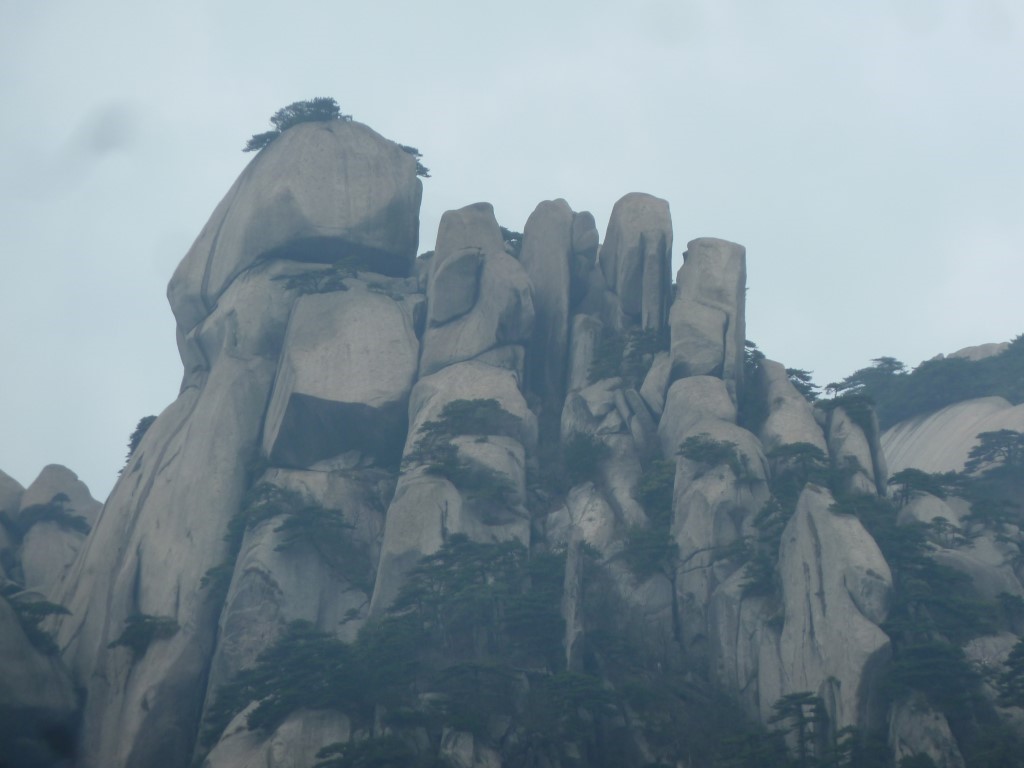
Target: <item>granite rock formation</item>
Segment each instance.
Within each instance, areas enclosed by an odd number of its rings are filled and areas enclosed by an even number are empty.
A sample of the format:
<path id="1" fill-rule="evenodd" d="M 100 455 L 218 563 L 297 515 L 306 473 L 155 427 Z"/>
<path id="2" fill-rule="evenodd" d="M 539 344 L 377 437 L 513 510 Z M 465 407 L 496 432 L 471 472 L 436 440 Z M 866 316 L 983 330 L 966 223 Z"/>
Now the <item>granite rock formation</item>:
<path id="1" fill-rule="evenodd" d="M 542 202 L 525 223 L 521 250 L 506 243 L 487 202 L 447 212 L 431 254 L 415 259 L 421 186 L 411 154 L 364 126 L 343 120 L 289 128 L 246 167 L 174 273 L 168 290 L 185 377 L 178 398 L 148 428 L 101 511 L 70 471 L 50 466 L 27 490 L 0 472 L 0 708 L 74 731 L 81 764 L 90 768 L 297 767 L 369 749 L 462 767 L 707 764 L 724 757 L 722 732 L 743 720 L 777 746 L 765 729 L 788 729 L 777 705 L 808 695 L 815 704 L 812 753 L 824 761 L 846 728 L 884 739 L 895 758 L 927 755 L 938 765 L 963 766 L 961 726 L 920 693 L 893 695 L 893 611 L 899 609 L 899 566 L 868 514 L 853 513 L 885 504 L 890 469 L 960 469 L 978 431 L 1020 427 L 1019 406 L 991 399 L 952 406 L 879 435 L 876 420 L 849 405 L 808 403 L 790 381 L 783 364 L 745 355 L 746 249 L 709 237 L 689 241 L 675 287 L 671 284 L 673 226 L 667 201 L 632 192 L 616 203 L 601 244 L 595 219 L 561 199 Z M 931 527 L 924 557 L 969 577 L 985 597 L 1024 595 L 1006 540 L 979 530 L 968 542 L 941 538 L 952 529 Z M 918 494 L 896 521 L 911 529 L 946 519 L 956 530 L 971 526 L 965 501 Z M 387 652 L 388 629 L 402 624 L 423 641 L 403 651 L 424 664 L 412 680 L 393 657 L 376 678 L 358 654 Z M 671 687 L 730 700 L 735 723 L 698 726 Z M 306 652 L 300 690 L 260 688 Z M 1003 664 L 1014 636 L 965 647 L 972 657 Z M 35 627 L 31 607 L 43 599 L 68 610 Z M 30 632 L 53 632 L 59 654 L 32 647 Z M 455 631 L 483 610 L 491 624 Z M 26 510 L 57 506 L 29 526 Z"/>

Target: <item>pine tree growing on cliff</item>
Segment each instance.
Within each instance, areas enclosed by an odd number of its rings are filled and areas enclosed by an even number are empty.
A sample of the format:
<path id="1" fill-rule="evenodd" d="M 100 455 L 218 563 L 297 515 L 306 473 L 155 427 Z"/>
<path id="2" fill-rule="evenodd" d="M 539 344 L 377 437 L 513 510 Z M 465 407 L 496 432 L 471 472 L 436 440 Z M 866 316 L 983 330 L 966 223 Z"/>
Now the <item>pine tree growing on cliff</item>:
<path id="1" fill-rule="evenodd" d="M 262 150 L 288 129 L 296 125 L 307 122 L 342 120 L 352 120 L 351 115 L 342 114 L 335 99 L 327 97 L 318 97 L 310 100 L 294 102 L 280 109 L 271 116 L 270 121 L 274 126 L 274 130 L 256 134 L 251 137 L 243 149 L 243 153 Z"/>

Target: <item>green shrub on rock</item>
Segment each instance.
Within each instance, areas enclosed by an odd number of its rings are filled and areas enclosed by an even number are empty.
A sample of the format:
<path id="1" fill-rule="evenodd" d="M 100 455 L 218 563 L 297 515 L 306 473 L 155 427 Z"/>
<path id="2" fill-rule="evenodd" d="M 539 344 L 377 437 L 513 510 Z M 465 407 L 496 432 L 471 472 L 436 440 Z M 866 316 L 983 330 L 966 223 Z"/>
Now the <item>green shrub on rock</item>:
<path id="1" fill-rule="evenodd" d="M 176 634 L 180 628 L 176 620 L 170 617 L 141 614 L 133 614 L 126 618 L 124 629 L 119 637 L 107 645 L 108 648 L 126 647 L 130 649 L 136 659 L 141 658 L 154 641 L 169 638 Z"/>

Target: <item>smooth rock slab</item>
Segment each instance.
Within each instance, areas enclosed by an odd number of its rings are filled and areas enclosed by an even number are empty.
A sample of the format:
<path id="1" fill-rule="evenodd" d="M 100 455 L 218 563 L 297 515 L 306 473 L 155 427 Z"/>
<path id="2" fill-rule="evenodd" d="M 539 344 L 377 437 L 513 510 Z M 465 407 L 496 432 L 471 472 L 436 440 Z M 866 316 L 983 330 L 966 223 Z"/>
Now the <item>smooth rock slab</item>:
<path id="1" fill-rule="evenodd" d="M 355 449 L 384 462 L 397 460 L 405 433 L 407 402 L 416 375 L 418 346 L 410 313 L 403 309 L 403 304 L 383 294 L 354 288 L 348 291 L 304 296 L 296 302 L 290 319 L 265 426 L 263 446 L 273 464 L 304 468 L 326 458 Z"/>
<path id="2" fill-rule="evenodd" d="M 782 364 L 766 359 L 761 362 L 759 383 L 766 395 L 768 403 L 768 415 L 759 432 L 759 437 L 767 452 L 788 444 L 806 443 L 814 446 L 827 455 L 827 445 L 822 431 L 815 419 L 811 405 L 792 384 Z"/>
<path id="3" fill-rule="evenodd" d="M 677 273 L 677 295 L 670 314 L 673 379 L 696 375 L 716 375 L 730 382 L 742 382 L 745 335 L 745 294 L 746 278 L 745 249 L 741 245 L 713 238 L 699 238 L 688 243 L 683 265 Z"/>
<path id="4" fill-rule="evenodd" d="M 520 260 L 532 284 L 535 315 L 532 341 L 528 348 L 528 387 L 542 397 L 545 403 L 560 405 L 565 393 L 568 358 L 569 318 L 573 256 L 573 231 L 574 215 L 566 200 L 559 199 L 540 203 L 526 222 Z"/>
<path id="5" fill-rule="evenodd" d="M 836 729 L 870 722 L 870 710 L 877 700 L 877 675 L 890 652 L 889 639 L 878 625 L 886 617 L 893 576 L 880 550 L 856 517 L 832 513 L 832 494 L 817 486 L 807 485 L 801 495 L 796 510 L 782 534 L 779 559 L 785 617 L 780 646 L 783 691 L 761 690 L 762 717 L 768 717 L 772 703 L 785 694 L 810 690 L 822 696 Z"/>
<path id="6" fill-rule="evenodd" d="M 613 208 L 599 258 L 606 285 L 619 297 L 622 312 L 632 320 L 631 324 L 650 329 L 661 329 L 666 323 L 670 299 L 671 277 L 672 224 L 667 201 L 644 193 L 631 193 L 618 200 Z"/>
<path id="7" fill-rule="evenodd" d="M 498 346 L 524 344 L 529 341 L 533 329 L 534 309 L 531 284 L 520 263 L 503 251 L 485 255 L 476 303 L 470 311 L 443 325 L 428 325 L 424 335 L 420 367 L 420 376 L 430 375 L 449 365 L 477 358 Z M 428 291 L 428 308 L 434 299 L 432 286 Z"/>
<path id="8" fill-rule="evenodd" d="M 692 434 L 694 425 L 706 420 L 735 423 L 737 410 L 724 382 L 716 377 L 706 376 L 696 376 L 679 380 L 672 384 L 667 393 L 663 412 L 658 425 L 658 433 L 663 454 L 667 459 L 675 456 L 683 440 Z"/>
<path id="9" fill-rule="evenodd" d="M 1013 406 L 1002 397 L 985 397 L 957 403 L 933 413 L 912 418 L 893 426 L 882 435 L 881 440 L 887 462 L 893 474 L 911 466 L 927 472 L 961 471 L 970 451 L 977 443 L 976 437 L 979 433 L 1004 429 L 1024 431 L 1024 404 Z"/>

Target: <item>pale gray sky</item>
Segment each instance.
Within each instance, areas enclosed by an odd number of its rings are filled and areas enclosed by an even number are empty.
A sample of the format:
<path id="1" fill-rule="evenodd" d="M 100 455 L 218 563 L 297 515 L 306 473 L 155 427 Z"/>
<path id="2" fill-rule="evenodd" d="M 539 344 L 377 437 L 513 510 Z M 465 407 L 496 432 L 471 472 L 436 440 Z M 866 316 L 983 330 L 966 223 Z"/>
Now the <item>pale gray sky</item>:
<path id="1" fill-rule="evenodd" d="M 0 0 L 0 257 L 2 264 L 0 315 L 0 468 L 27 486 L 45 463 L 66 463 L 103 499 L 116 478 L 129 434 L 140 416 L 159 412 L 175 398 L 181 371 L 164 290 L 172 271 L 249 157 L 238 150 L 277 108 L 296 100 L 326 95 L 387 137 L 419 147 L 434 177 L 425 181 L 420 250 L 430 249 L 442 211 L 481 200 L 491 201 L 502 224 L 518 230 L 540 200 L 564 196 L 576 210 L 592 210 L 602 231 L 615 199 L 633 190 L 666 197 L 673 212 L 676 260 L 692 237 L 717 236 L 743 243 L 748 251 L 748 334 L 768 356 L 833 381 L 885 354 L 914 365 L 934 354 L 1024 333 L 1020 297 L 1024 278 L 1024 6 L 1014 0 L 689 0 L 616 2 L 416 0 L 267 3 L 256 0 L 184 0 L 163 4 L 108 0 Z"/>

